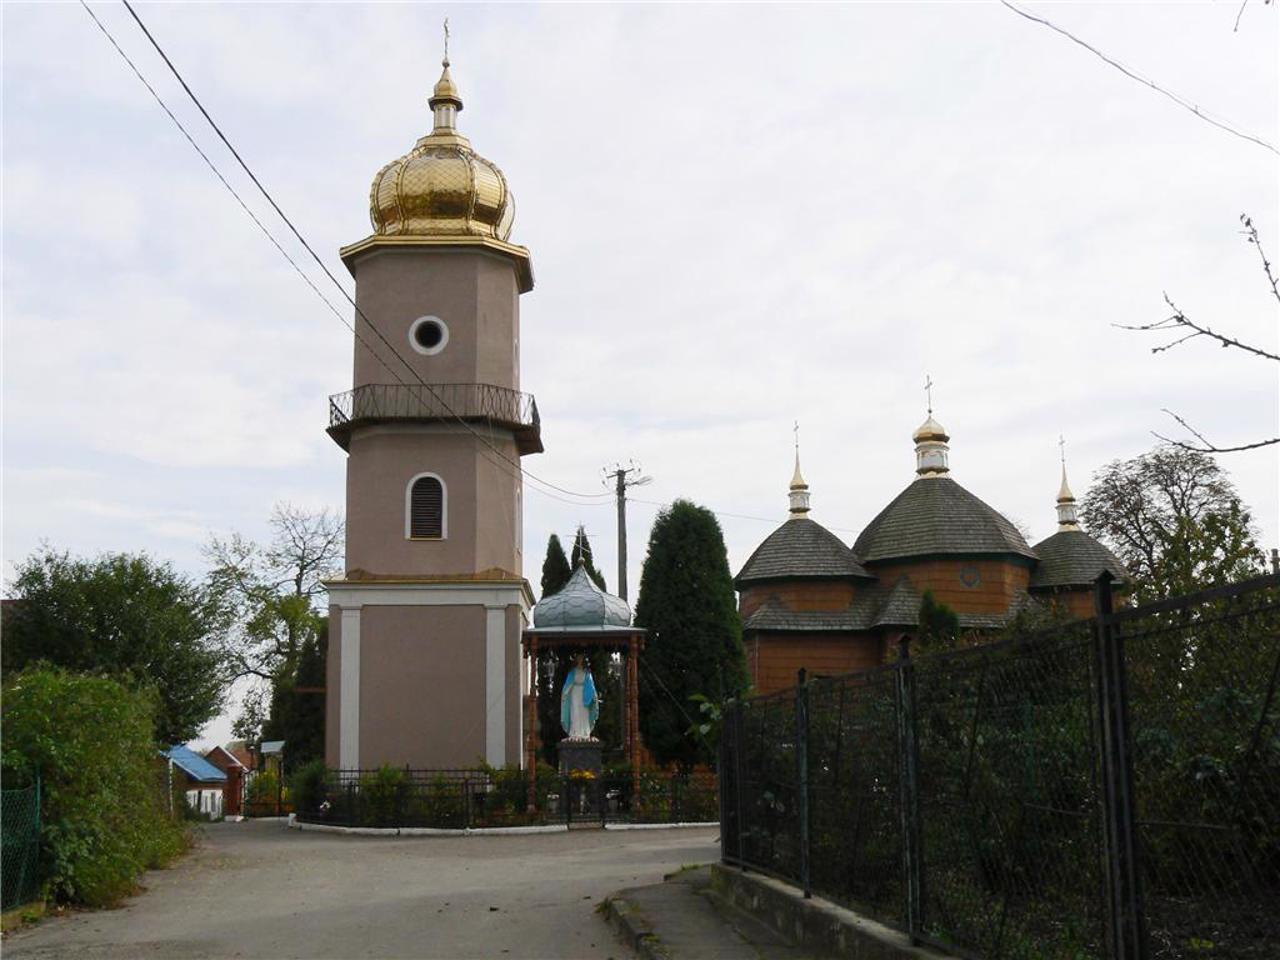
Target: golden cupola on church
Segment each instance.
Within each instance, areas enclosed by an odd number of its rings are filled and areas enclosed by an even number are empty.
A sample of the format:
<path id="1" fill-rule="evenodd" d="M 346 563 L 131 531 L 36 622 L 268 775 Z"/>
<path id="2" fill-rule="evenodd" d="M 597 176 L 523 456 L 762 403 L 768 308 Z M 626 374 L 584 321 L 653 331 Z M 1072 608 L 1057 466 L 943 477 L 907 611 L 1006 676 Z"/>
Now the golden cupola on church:
<path id="1" fill-rule="evenodd" d="M 464 104 L 445 57 L 441 75 L 428 102 L 433 114 L 433 130 L 419 138 L 410 151 L 386 164 L 375 174 L 370 191 L 370 219 L 374 232 L 368 239 L 342 249 L 343 260 L 349 262 L 372 244 L 394 242 L 411 245 L 472 243 L 509 257 L 517 267 L 522 293 L 533 287 L 532 273 L 527 249 L 509 242 L 515 218 L 515 199 L 503 172 L 496 163 L 480 155 L 458 128 L 458 116 Z"/>
<path id="2" fill-rule="evenodd" d="M 409 153 L 385 165 L 374 178 L 370 196 L 370 215 L 376 233 L 383 236 L 475 236 L 507 241 L 514 221 L 514 199 L 500 167 L 474 152 L 468 139 L 457 131 L 456 122 L 463 103 L 449 71 L 448 59 L 429 101 L 434 117 L 433 131 L 419 139 Z"/>

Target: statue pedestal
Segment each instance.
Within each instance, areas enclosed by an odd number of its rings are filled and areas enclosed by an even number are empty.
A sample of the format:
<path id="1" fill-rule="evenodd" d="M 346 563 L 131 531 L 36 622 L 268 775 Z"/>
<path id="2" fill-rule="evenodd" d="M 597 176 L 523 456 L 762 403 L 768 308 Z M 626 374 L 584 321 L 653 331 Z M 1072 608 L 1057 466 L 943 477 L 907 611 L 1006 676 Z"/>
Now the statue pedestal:
<path id="1" fill-rule="evenodd" d="M 559 773 L 563 776 L 568 776 L 575 770 L 588 771 L 597 778 L 602 774 L 602 742 L 594 738 L 589 739 L 563 739 L 557 744 Z"/>
<path id="2" fill-rule="evenodd" d="M 558 743 L 559 772 L 562 778 L 562 791 L 561 812 L 566 820 L 603 817 L 602 796 L 602 742 L 592 738 L 583 740 L 564 739 Z"/>

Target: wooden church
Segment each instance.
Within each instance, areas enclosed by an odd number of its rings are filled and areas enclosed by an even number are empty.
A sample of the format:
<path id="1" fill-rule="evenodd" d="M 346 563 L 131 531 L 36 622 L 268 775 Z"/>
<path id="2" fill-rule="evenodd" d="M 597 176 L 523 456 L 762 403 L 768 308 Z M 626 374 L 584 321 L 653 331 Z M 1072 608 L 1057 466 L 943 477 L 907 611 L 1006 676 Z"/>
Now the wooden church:
<path id="1" fill-rule="evenodd" d="M 931 414 L 914 433 L 918 476 L 871 521 L 849 548 L 840 538 L 809 517 L 810 491 L 801 473 L 798 452 L 790 490 L 790 517 L 752 553 L 736 578 L 748 666 L 756 692 L 767 693 L 793 685 L 800 667 L 815 675 L 834 675 L 879 666 L 902 636 L 916 634 L 925 590 L 955 611 L 964 634 L 991 633 L 1008 624 L 1019 612 L 1034 605 L 1055 606 L 1075 617 L 1092 616 L 1092 583 L 1105 569 L 1123 583 L 1128 576 L 1116 556 L 1078 526 L 1075 499 L 1067 484 L 1065 464 L 1057 504 L 1059 531 L 1032 547 L 1009 520 L 950 477 L 948 463 L 949 437 Z"/>

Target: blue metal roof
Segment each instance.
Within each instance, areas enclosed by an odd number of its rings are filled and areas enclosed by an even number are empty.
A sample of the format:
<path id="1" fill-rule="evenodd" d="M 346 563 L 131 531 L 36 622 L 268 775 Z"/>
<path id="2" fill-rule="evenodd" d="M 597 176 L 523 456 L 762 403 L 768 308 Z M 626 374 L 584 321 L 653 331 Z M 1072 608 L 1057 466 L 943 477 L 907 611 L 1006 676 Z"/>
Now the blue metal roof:
<path id="1" fill-rule="evenodd" d="M 211 781 L 223 782 L 227 779 L 226 774 L 207 760 L 184 745 L 176 745 L 165 751 L 165 755 L 184 771 L 191 779 L 202 782 Z"/>

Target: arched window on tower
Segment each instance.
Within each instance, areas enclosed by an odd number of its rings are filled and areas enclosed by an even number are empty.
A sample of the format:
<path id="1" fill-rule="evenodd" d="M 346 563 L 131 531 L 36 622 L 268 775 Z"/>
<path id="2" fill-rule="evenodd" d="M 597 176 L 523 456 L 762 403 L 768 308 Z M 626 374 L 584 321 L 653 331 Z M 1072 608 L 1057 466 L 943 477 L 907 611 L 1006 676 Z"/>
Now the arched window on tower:
<path id="1" fill-rule="evenodd" d="M 445 487 L 440 477 L 431 473 L 424 473 L 412 478 L 406 493 L 406 537 L 410 539 L 443 539 L 447 537 L 447 496 Z"/>

